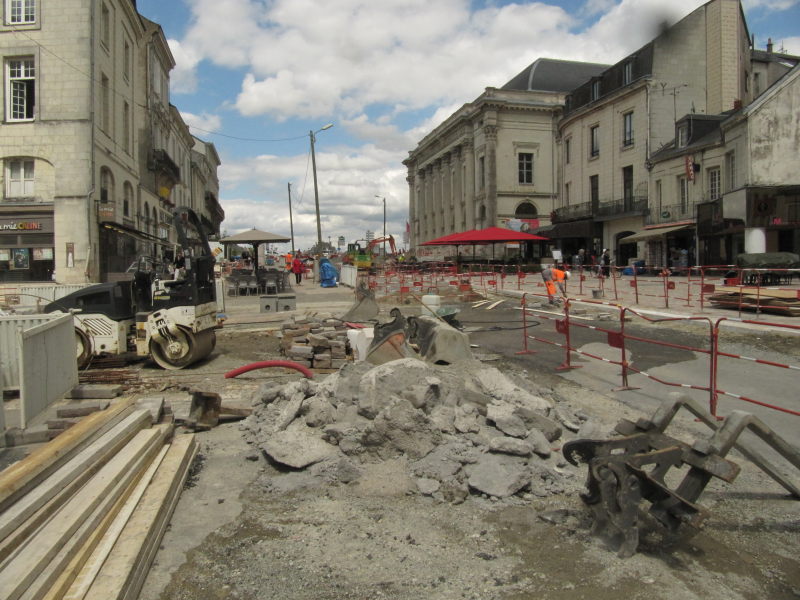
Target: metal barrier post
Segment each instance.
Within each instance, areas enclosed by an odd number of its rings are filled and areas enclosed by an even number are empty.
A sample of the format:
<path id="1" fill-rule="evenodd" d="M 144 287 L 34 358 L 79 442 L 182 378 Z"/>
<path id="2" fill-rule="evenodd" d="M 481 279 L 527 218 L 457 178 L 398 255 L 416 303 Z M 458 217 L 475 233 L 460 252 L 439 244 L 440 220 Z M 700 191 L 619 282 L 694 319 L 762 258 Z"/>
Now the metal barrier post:
<path id="1" fill-rule="evenodd" d="M 609 267 L 609 274 L 613 280 L 613 284 L 614 296 L 615 301 L 618 301 L 617 282 L 617 274 L 619 267 Z M 621 269 L 620 272 L 620 277 L 621 275 Z"/>
<path id="2" fill-rule="evenodd" d="M 523 293 L 521 300 L 522 313 L 523 327 L 523 350 L 519 351 L 514 354 L 518 355 L 522 355 L 535 354 L 536 352 L 528 348 L 527 318 L 526 313 L 527 312 L 526 305 L 526 299 L 527 293 Z"/>
<path id="3" fill-rule="evenodd" d="M 561 371 L 579 368 L 582 366 L 575 365 L 571 365 L 571 350 L 572 352 L 570 337 L 569 307 L 570 301 L 568 297 L 564 302 L 564 320 L 556 320 L 556 330 L 565 335 L 565 348 L 566 352 L 565 357 L 565 362 L 556 367 L 556 371 Z"/>
<path id="4" fill-rule="evenodd" d="M 613 336 L 609 332 L 608 337 L 609 345 L 613 347 L 613 342 L 617 342 L 621 352 L 621 371 L 622 383 L 621 387 L 615 389 L 614 391 L 626 391 L 638 389 L 638 387 L 630 386 L 628 380 L 628 368 L 629 364 L 626 357 L 625 338 L 625 313 L 628 307 L 621 307 L 620 314 L 620 331 L 618 336 Z"/>
<path id="5" fill-rule="evenodd" d="M 633 272 L 633 278 L 632 285 L 635 291 L 635 304 L 639 305 L 639 299 L 638 278 L 637 271 L 639 270 L 634 265 Z"/>

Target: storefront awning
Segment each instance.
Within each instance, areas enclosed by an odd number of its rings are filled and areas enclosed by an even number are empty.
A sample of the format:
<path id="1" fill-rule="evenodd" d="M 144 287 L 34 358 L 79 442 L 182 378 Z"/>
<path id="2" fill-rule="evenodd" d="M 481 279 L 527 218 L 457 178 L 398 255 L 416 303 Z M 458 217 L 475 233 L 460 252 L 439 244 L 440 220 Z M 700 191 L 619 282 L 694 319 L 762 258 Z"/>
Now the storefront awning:
<path id="1" fill-rule="evenodd" d="M 646 229 L 626 237 L 620 239 L 619 243 L 629 243 L 636 242 L 647 239 L 653 238 L 694 227 L 694 224 L 690 223 L 652 229 Z"/>
<path id="2" fill-rule="evenodd" d="M 534 231 L 534 233 L 545 235 L 547 237 L 553 239 L 578 238 L 592 238 L 594 235 L 594 224 L 592 220 L 582 220 L 558 223 L 545 227 L 541 227 Z"/>
<path id="3" fill-rule="evenodd" d="M 115 222 L 108 221 L 104 221 L 99 224 L 105 228 L 122 234 L 130 236 L 145 242 L 154 242 L 166 246 L 172 245 L 168 240 L 162 239 L 147 232 L 141 231 L 127 225 Z"/>

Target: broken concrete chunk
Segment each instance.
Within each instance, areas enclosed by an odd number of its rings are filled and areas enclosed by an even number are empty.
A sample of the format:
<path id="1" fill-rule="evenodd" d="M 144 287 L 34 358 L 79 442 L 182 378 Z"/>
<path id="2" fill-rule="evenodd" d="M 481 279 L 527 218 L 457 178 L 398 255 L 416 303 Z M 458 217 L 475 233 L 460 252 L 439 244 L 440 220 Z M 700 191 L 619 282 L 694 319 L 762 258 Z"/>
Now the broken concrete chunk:
<path id="1" fill-rule="evenodd" d="M 302 411 L 305 416 L 305 422 L 310 427 L 320 427 L 332 423 L 334 419 L 335 410 L 327 401 L 316 396 L 306 399 L 302 407 Z"/>
<path id="2" fill-rule="evenodd" d="M 261 447 L 268 456 L 275 461 L 293 468 L 300 469 L 328 458 L 336 453 L 336 448 L 321 440 L 316 436 L 296 431 L 281 431 L 271 436 Z"/>
<path id="3" fill-rule="evenodd" d="M 480 426 L 478 409 L 474 405 L 468 404 L 455 407 L 454 412 L 454 428 L 460 433 L 476 433 L 480 430 Z"/>
<path id="4" fill-rule="evenodd" d="M 507 403 L 503 403 L 493 402 L 487 406 L 487 420 L 493 423 L 497 429 L 508 435 L 513 437 L 524 438 L 527 434 L 527 428 L 522 419 L 514 414 L 515 407 Z"/>
<path id="5" fill-rule="evenodd" d="M 298 394 L 295 398 L 291 400 L 283 407 L 275 425 L 275 431 L 281 431 L 286 429 L 296 418 L 302 406 L 305 399 L 302 394 Z"/>
<path id="6" fill-rule="evenodd" d="M 532 446 L 528 441 L 506 436 L 500 436 L 490 440 L 489 447 L 489 451 L 519 456 L 530 456 L 532 452 Z"/>
<path id="7" fill-rule="evenodd" d="M 415 409 L 407 400 L 395 398 L 389 406 L 380 413 L 365 429 L 363 437 L 363 443 L 367 450 L 376 454 L 382 458 L 393 458 L 399 454 L 404 455 L 412 459 L 422 458 L 432 451 L 440 441 L 441 435 L 435 428 L 429 418 L 421 411 Z"/>
<path id="8" fill-rule="evenodd" d="M 519 491 L 530 483 L 530 475 L 523 459 L 501 454 L 484 454 L 476 464 L 466 467 L 469 476 L 468 483 L 470 487 L 482 493 L 500 498 L 504 498 L 512 495 Z"/>
<path id="9" fill-rule="evenodd" d="M 437 492 L 441 486 L 440 482 L 434 479 L 424 478 L 417 478 L 416 483 L 417 487 L 420 493 L 424 495 L 430 496 Z"/>
<path id="10" fill-rule="evenodd" d="M 520 407 L 516 407 L 513 414 L 521 418 L 528 429 L 537 429 L 543 433 L 547 440 L 551 442 L 561 437 L 562 431 L 562 427 L 558 422 L 531 409 Z"/>
<path id="11" fill-rule="evenodd" d="M 537 429 L 532 429 L 525 441 L 530 444 L 535 453 L 543 458 L 548 458 L 552 452 L 549 441 L 541 431 Z"/>
<path id="12" fill-rule="evenodd" d="M 454 422 L 455 418 L 455 411 L 454 407 L 438 405 L 433 407 L 429 415 L 431 420 L 438 429 L 444 433 L 455 433 L 456 431 Z"/>

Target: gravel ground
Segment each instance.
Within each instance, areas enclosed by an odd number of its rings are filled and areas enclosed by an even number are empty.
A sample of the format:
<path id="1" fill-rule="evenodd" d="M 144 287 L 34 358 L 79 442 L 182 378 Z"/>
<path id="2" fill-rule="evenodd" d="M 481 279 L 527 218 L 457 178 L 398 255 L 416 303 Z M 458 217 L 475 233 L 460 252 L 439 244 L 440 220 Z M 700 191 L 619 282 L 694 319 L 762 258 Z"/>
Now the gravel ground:
<path id="1" fill-rule="evenodd" d="M 562 493 L 541 497 L 530 494 L 497 502 L 474 495 L 461 504 L 440 503 L 418 494 L 401 459 L 369 464 L 360 479 L 348 484 L 324 484 L 322 479 L 275 467 L 244 441 L 235 422 L 199 435 L 202 458 L 184 492 L 141 596 L 144 600 L 292 599 L 444 599 L 519 600 L 530 598 L 654 599 L 697 598 L 711 599 L 800 598 L 800 503 L 735 453 L 730 456 L 744 468 L 733 485 L 711 482 L 699 502 L 711 511 L 704 529 L 694 537 L 665 545 L 657 533 L 647 533 L 634 557 L 620 560 L 605 541 L 591 534 L 592 521 L 578 495 L 586 468 L 574 469 L 573 482 Z M 221 392 L 226 399 L 249 399 L 260 383 L 270 379 L 287 382 L 297 377 L 260 370 L 236 380 L 222 380 L 221 373 L 247 362 L 277 357 L 277 339 L 264 330 L 222 331 L 215 354 L 196 369 L 166 374 L 146 366 L 141 371 L 146 387 L 164 389 L 186 386 Z M 645 416 L 604 396 L 579 387 L 548 372 L 518 371 L 513 374 L 544 386 L 570 410 L 588 415 L 598 431 L 609 431 L 619 419 Z M 734 342 L 743 354 L 764 353 L 786 360 L 797 353 L 797 346 L 765 336 L 758 340 L 738 332 Z M 702 430 L 691 419 L 679 420 L 676 431 L 690 439 Z M 514 369 L 502 360 L 493 360 L 492 367 Z"/>

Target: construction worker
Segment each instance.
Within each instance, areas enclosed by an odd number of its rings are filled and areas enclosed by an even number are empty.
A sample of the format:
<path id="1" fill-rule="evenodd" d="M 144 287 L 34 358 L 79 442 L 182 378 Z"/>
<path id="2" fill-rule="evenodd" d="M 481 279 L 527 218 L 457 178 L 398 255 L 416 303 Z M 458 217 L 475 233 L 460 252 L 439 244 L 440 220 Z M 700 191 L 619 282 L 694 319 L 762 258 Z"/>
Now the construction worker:
<path id="1" fill-rule="evenodd" d="M 549 304 L 557 304 L 559 301 L 556 296 L 557 290 L 557 285 L 562 297 L 567 298 L 564 281 L 569 278 L 569 272 L 565 270 L 562 265 L 552 265 L 544 268 L 541 273 L 546 288 Z"/>

